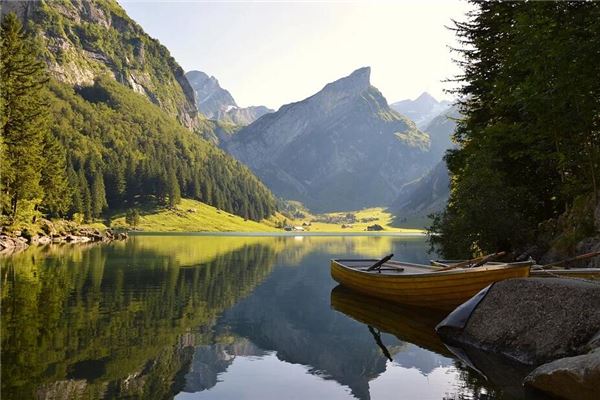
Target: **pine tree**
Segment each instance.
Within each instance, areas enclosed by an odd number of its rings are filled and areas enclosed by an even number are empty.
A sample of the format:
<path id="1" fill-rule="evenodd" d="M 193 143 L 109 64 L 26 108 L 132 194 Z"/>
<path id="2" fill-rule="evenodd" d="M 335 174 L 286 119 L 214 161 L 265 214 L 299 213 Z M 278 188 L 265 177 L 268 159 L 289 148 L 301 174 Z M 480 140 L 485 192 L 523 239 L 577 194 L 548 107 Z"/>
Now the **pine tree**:
<path id="1" fill-rule="evenodd" d="M 71 201 L 71 191 L 73 186 L 69 187 L 69 182 L 66 173 L 66 163 L 65 150 L 55 137 L 49 131 L 45 137 L 43 150 L 44 162 L 44 167 L 41 172 L 41 179 L 40 183 L 43 190 L 44 195 L 41 206 L 43 211 L 47 211 L 50 216 L 63 216 L 68 211 Z"/>
<path id="2" fill-rule="evenodd" d="M 126 219 L 126 223 L 134 228 L 138 225 L 140 221 L 140 217 L 139 213 L 137 209 L 129 209 L 126 214 L 125 221 Z"/>
<path id="3" fill-rule="evenodd" d="M 79 178 L 73 167 L 70 162 L 67 168 L 67 179 L 71 194 L 70 199 L 70 203 L 69 214 L 71 217 L 75 214 L 84 214 L 83 203 L 83 194 L 80 188 Z"/>
<path id="4" fill-rule="evenodd" d="M 181 202 L 181 194 L 179 184 L 175 172 L 174 168 L 170 168 L 167 175 L 167 190 L 169 198 L 169 207 L 173 207 Z"/>
<path id="5" fill-rule="evenodd" d="M 82 210 L 84 221 L 90 221 L 92 217 L 92 205 L 91 194 L 87 179 L 83 168 L 80 168 L 78 175 L 79 190 L 82 196 Z"/>
<path id="6" fill-rule="evenodd" d="M 103 211 L 107 206 L 107 205 L 104 181 L 102 173 L 96 169 L 94 175 L 92 184 L 91 195 L 91 213 L 94 218 L 100 217 Z"/>
<path id="7" fill-rule="evenodd" d="M 489 252 L 514 249 L 540 242 L 545 235 L 542 229 L 576 203 L 577 199 L 597 196 L 600 171 L 600 64 L 597 60 L 600 52 L 600 2 L 475 2 L 476 6 L 466 22 L 457 23 L 456 32 L 466 49 L 462 51 L 464 75 L 459 78 L 464 82 L 458 90 L 463 117 L 458 123 L 454 138 L 459 146 L 446 155 L 447 166 L 452 175 L 450 199 L 445 211 L 434 220 L 432 240 L 442 245 L 445 256 L 455 258 L 470 256 L 473 251 Z M 593 234 L 593 223 L 579 225 L 568 234 L 572 238 Z"/>
<path id="8" fill-rule="evenodd" d="M 3 209 L 1 213 L 7 213 L 14 221 L 20 201 L 39 199 L 43 194 L 40 185 L 41 170 L 43 165 L 41 152 L 48 127 L 48 110 L 46 86 L 48 79 L 44 64 L 38 60 L 37 48 L 26 36 L 18 19 L 14 13 L 9 13 L 2 22 L 0 36 L 0 80 L 2 87 L 0 94 L 0 133 L 2 137 L 2 154 L 3 162 L 0 180 L 0 190 L 4 199 L 1 204 L 8 204 L 8 209 Z"/>

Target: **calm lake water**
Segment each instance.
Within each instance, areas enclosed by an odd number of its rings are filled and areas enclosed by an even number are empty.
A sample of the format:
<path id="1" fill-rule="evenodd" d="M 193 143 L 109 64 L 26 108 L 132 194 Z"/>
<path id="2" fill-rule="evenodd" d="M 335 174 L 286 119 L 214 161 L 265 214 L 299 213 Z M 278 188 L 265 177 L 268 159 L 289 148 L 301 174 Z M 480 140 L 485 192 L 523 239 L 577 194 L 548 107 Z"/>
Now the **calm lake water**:
<path id="1" fill-rule="evenodd" d="M 400 307 L 361 296 L 336 286 L 329 274 L 329 259 L 337 257 L 380 257 L 392 252 L 401 260 L 424 263 L 430 258 L 424 238 L 388 237 L 280 237 L 166 235 L 158 236 L 134 236 L 127 241 L 101 245 L 79 245 L 36 248 L 2 259 L 2 360 L 2 399 L 142 398 L 159 399 L 465 399 L 515 398 L 510 386 L 498 387 L 456 359 L 435 335 L 433 328 L 445 315 Z"/>

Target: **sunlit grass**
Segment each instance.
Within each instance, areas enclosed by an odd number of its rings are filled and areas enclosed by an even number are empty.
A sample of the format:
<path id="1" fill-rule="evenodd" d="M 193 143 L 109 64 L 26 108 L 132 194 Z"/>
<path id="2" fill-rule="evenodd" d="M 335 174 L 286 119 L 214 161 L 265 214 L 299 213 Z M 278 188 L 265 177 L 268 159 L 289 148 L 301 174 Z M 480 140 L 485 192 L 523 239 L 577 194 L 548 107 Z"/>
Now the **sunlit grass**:
<path id="1" fill-rule="evenodd" d="M 317 217 L 308 213 L 304 219 L 291 219 L 279 213 L 261 222 L 246 220 L 242 218 L 198 201 L 187 199 L 182 199 L 181 203 L 173 209 L 167 208 L 141 210 L 140 222 L 136 228 L 148 232 L 279 232 L 284 232 L 281 226 L 286 225 L 294 227 L 300 227 L 305 223 L 311 225 L 302 227 L 306 232 L 329 233 L 354 233 L 367 231 L 367 227 L 374 224 L 382 225 L 385 233 L 409 233 L 419 234 L 425 232 L 421 229 L 391 227 L 393 216 L 382 207 L 371 208 L 350 212 L 356 215 L 358 221 L 350 227 L 342 228 L 342 224 L 337 224 L 321 222 L 312 222 Z M 124 216 L 112 219 L 112 227 L 127 227 Z M 342 216 L 349 212 L 326 213 L 329 216 Z M 368 223 L 359 221 L 366 218 L 371 219 Z"/>

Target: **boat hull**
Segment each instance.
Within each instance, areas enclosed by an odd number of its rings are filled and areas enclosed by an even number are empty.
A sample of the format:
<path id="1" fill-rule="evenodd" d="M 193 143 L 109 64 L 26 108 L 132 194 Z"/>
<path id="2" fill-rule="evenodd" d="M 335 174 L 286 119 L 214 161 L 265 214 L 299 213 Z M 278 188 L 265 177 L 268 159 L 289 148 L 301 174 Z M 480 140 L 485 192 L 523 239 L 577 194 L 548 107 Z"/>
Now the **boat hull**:
<path id="1" fill-rule="evenodd" d="M 344 264 L 344 260 L 331 260 L 331 274 L 333 279 L 345 287 L 367 295 L 397 303 L 442 310 L 452 310 L 492 283 L 506 279 L 528 277 L 531 263 L 525 263 L 507 266 L 488 266 L 466 269 L 443 271 L 436 271 L 433 266 L 430 272 L 415 274 L 408 273 L 388 274 L 380 274 L 352 268 Z"/>

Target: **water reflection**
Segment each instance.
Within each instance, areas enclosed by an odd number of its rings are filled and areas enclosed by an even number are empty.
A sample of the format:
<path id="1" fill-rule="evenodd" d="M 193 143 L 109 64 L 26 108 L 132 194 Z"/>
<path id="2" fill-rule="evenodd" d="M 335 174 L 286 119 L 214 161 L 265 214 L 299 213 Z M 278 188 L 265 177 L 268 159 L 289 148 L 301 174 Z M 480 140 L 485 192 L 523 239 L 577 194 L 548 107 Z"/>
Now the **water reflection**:
<path id="1" fill-rule="evenodd" d="M 2 310 L 2 392 L 14 398 L 53 398 L 58 391 L 72 396 L 111 397 L 144 396 L 159 398 L 168 397 L 176 388 L 176 375 L 192 358 L 194 344 L 213 341 L 210 329 L 219 313 L 250 293 L 270 272 L 277 254 L 272 247 L 254 243 L 231 246 L 226 252 L 192 257 L 194 243 L 183 253 L 169 253 L 161 246 L 149 246 L 142 237 L 125 244 L 80 248 L 33 249 L 5 260 Z M 163 382 L 174 382 L 173 388 Z M 209 247 L 210 242 L 200 241 Z M 191 265 L 195 268 L 180 268 Z"/>
<path id="2" fill-rule="evenodd" d="M 137 236 L 128 241 L 99 246 L 59 246 L 35 248 L 2 260 L 2 395 L 8 399 L 107 398 L 293 398 L 292 392 L 303 398 L 392 398 L 419 393 L 419 398 L 468 398 L 490 389 L 467 369 L 455 363 L 430 328 L 439 320 L 437 315 L 419 313 L 349 293 L 335 286 L 329 275 L 328 259 L 341 256 L 374 257 L 393 252 L 403 259 L 419 263 L 428 258 L 424 240 L 390 237 L 233 237 L 173 236 Z M 380 333 L 378 346 L 369 327 Z M 382 345 L 391 359 L 386 358 Z"/>

